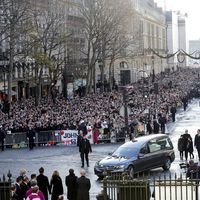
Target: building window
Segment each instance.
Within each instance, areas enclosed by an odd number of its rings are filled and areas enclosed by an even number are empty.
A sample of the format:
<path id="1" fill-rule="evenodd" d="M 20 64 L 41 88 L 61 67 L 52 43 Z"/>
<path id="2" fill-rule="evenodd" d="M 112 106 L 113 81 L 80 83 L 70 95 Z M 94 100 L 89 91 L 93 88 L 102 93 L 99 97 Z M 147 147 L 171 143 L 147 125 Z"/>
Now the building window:
<path id="1" fill-rule="evenodd" d="M 127 67 L 128 69 L 128 64 L 127 63 L 123 61 L 123 62 L 120 63 L 120 68 L 126 69 Z"/>

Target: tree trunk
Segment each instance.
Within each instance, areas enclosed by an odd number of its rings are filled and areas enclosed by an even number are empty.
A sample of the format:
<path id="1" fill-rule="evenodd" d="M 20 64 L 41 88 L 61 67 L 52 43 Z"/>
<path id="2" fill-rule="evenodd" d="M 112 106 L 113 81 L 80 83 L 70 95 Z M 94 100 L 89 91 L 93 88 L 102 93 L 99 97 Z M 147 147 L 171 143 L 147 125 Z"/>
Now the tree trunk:
<path id="1" fill-rule="evenodd" d="M 9 104 L 11 104 L 12 98 L 12 78 L 13 66 L 14 58 L 13 53 L 14 55 L 14 51 L 13 46 L 10 53 L 10 56 L 9 66 L 8 75 L 8 100 Z"/>
<path id="2" fill-rule="evenodd" d="M 40 104 L 42 93 L 41 89 L 42 85 L 41 82 L 39 82 L 38 87 L 38 104 Z"/>
<path id="3" fill-rule="evenodd" d="M 93 70 L 93 90 L 95 94 L 96 92 L 96 69 L 94 65 Z"/>
<path id="4" fill-rule="evenodd" d="M 102 49 L 102 62 L 101 77 L 101 84 L 102 82 L 101 87 L 101 92 L 104 92 L 105 88 L 104 83 L 104 78 L 105 64 L 106 54 L 105 56 L 106 51 L 105 53 L 106 50 L 105 43 L 103 40 Z"/>
<path id="5" fill-rule="evenodd" d="M 92 79 L 93 75 L 92 77 L 93 69 L 92 64 L 90 67 L 90 74 L 89 87 L 89 93 L 93 92 L 92 91 L 92 87 L 93 77 Z"/>
<path id="6" fill-rule="evenodd" d="M 109 82 L 110 84 L 109 85 L 110 89 L 109 87 L 110 91 L 112 91 L 113 85 L 113 80 L 114 78 L 112 72 L 113 63 L 114 62 L 110 61 L 109 68 Z"/>
<path id="7" fill-rule="evenodd" d="M 8 75 L 8 98 L 9 106 L 11 106 L 12 96 L 12 75 L 13 71 L 14 55 L 14 37 L 13 32 L 14 34 L 14 29 L 13 25 L 11 25 L 11 29 L 10 32 L 11 30 L 10 45 L 10 55 Z"/>
<path id="8" fill-rule="evenodd" d="M 36 84 L 35 89 L 35 106 L 38 106 L 39 105 L 38 94 L 38 88 L 39 88 L 38 84 Z"/>
<path id="9" fill-rule="evenodd" d="M 42 74 L 43 72 L 42 67 L 40 68 L 39 75 L 38 74 L 38 68 L 40 67 L 36 66 L 34 67 L 36 67 L 35 70 L 35 75 L 36 89 L 35 101 L 35 105 L 38 106 L 40 104 L 41 98 L 41 92 L 42 78 Z"/>
<path id="10" fill-rule="evenodd" d="M 86 81 L 86 94 L 90 93 L 89 92 L 89 88 L 90 78 L 90 67 L 88 63 L 88 67 Z"/>

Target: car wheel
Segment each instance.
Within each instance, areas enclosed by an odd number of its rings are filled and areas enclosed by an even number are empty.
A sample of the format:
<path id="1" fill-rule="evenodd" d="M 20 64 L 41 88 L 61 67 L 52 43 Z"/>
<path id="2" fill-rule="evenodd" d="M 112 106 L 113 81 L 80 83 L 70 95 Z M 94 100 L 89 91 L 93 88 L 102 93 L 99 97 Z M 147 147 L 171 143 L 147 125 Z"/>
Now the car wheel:
<path id="1" fill-rule="evenodd" d="M 128 168 L 128 173 L 131 178 L 135 177 L 134 176 L 134 169 L 132 165 L 131 164 Z"/>
<path id="2" fill-rule="evenodd" d="M 171 161 L 169 157 L 167 159 L 166 157 L 165 163 L 163 167 L 164 170 L 169 170 L 171 166 Z"/>

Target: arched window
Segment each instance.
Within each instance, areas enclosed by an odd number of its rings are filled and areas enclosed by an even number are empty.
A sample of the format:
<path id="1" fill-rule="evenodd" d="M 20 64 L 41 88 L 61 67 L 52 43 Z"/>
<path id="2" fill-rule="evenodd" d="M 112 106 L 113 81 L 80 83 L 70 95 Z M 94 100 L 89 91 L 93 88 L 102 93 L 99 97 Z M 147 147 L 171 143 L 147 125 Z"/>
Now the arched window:
<path id="1" fill-rule="evenodd" d="M 120 68 L 125 69 L 129 68 L 128 67 L 128 66 L 127 62 L 123 61 L 121 62 L 120 63 Z"/>

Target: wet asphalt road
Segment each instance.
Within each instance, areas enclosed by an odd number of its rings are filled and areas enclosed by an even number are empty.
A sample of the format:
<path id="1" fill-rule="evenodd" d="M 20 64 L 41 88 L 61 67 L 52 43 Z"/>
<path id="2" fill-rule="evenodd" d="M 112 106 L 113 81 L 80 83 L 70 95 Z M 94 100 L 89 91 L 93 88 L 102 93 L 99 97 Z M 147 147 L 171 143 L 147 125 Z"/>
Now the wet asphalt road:
<path id="1" fill-rule="evenodd" d="M 33 172 L 38 174 L 38 170 L 42 165 L 45 169 L 45 174 L 50 178 L 54 170 L 58 170 L 63 181 L 63 186 L 64 184 L 65 177 L 68 173 L 68 169 L 72 168 L 75 170 L 75 174 L 78 176 L 81 169 L 81 162 L 79 153 L 77 147 L 57 146 L 52 146 L 50 147 L 38 147 L 31 151 L 26 148 L 22 149 L 5 149 L 5 151 L 0 153 L 0 175 L 5 174 L 10 170 L 13 176 L 13 181 L 19 174 L 20 168 L 24 168 L 29 172 L 26 174 L 31 175 Z M 190 104 L 186 112 L 181 108 L 176 116 L 176 122 L 168 124 L 168 129 L 169 135 L 173 143 L 175 150 L 176 158 L 171 167 L 171 173 L 181 173 L 183 172 L 179 167 L 180 162 L 179 155 L 177 151 L 177 141 L 180 135 L 184 133 L 185 129 L 188 129 L 193 139 L 196 133 L 196 131 L 200 126 L 200 111 L 199 100 L 193 100 Z M 90 167 L 85 167 L 86 172 L 88 177 L 90 178 L 92 187 L 90 192 L 92 200 L 97 198 L 94 197 L 101 191 L 101 183 L 99 179 L 94 174 L 94 166 L 97 161 L 105 156 L 119 146 L 121 144 L 102 144 L 98 145 L 92 145 L 93 152 L 89 155 L 90 161 Z M 157 176 L 163 173 L 162 168 L 157 169 L 153 170 L 153 174 Z M 197 153 L 195 148 L 194 154 L 197 159 Z M 65 195 L 66 193 L 66 187 L 64 187 Z"/>

